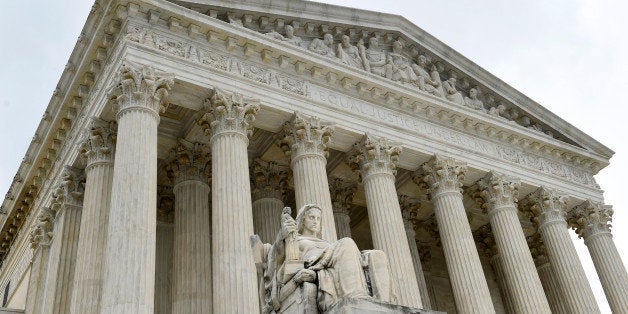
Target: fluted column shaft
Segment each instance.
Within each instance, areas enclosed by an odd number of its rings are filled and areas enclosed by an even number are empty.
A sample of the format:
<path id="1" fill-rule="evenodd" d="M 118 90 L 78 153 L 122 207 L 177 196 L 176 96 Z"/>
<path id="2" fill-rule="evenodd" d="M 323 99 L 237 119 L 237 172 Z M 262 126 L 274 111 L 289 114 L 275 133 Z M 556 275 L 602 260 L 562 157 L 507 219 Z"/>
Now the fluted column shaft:
<path id="1" fill-rule="evenodd" d="M 207 313 L 212 311 L 212 305 L 211 254 L 210 215 L 209 198 L 210 188 L 207 183 L 199 180 L 185 180 L 176 184 L 173 190 L 175 197 L 174 244 L 173 279 L 173 313 Z"/>
<path id="2" fill-rule="evenodd" d="M 570 237 L 567 223 L 564 216 L 566 201 L 566 197 L 560 195 L 555 191 L 541 187 L 528 197 L 530 205 L 527 211 L 538 224 L 538 230 L 546 250 L 549 261 L 554 269 L 556 280 L 563 294 L 563 301 L 570 313 L 596 313 L 600 312 L 573 243 Z"/>
<path id="3" fill-rule="evenodd" d="M 119 108 L 117 114 L 118 128 L 112 189 L 111 209 L 109 219 L 105 271 L 101 304 L 101 313 L 154 313 L 155 256 L 156 252 L 156 211 L 157 189 L 157 129 L 159 122 L 159 112 L 164 109 L 164 98 L 167 94 L 167 90 L 173 85 L 173 80 L 148 67 L 138 67 L 125 63 L 120 72 L 119 96 L 115 99 Z"/>
<path id="4" fill-rule="evenodd" d="M 326 167 L 327 146 L 334 129 L 332 125 L 325 124 L 317 118 L 295 113 L 291 121 L 284 123 L 283 138 L 280 144 L 284 150 L 291 158 L 291 166 L 293 173 L 296 207 L 300 208 L 307 204 L 317 204 L 322 211 L 322 239 L 331 242 L 337 241 L 337 234 L 335 226 Z"/>
<path id="5" fill-rule="evenodd" d="M 506 282 L 504 275 L 501 257 L 499 254 L 495 254 L 490 258 L 490 262 L 492 267 L 495 274 L 496 279 L 500 289 L 501 297 L 506 313 L 517 313 L 514 307 L 510 290 Z"/>
<path id="6" fill-rule="evenodd" d="M 422 179 L 429 185 L 430 193 L 438 226 L 441 242 L 446 260 L 457 310 L 462 313 L 495 313 L 488 287 L 466 214 L 462 199 L 462 194 L 460 189 L 466 166 L 450 158 L 436 156 L 422 167 L 426 174 Z"/>
<path id="7" fill-rule="evenodd" d="M 249 166 L 247 153 L 248 139 L 247 135 L 253 130 L 251 124 L 260 108 L 256 101 L 235 93 L 228 93 L 217 89 L 212 90 L 212 95 L 205 103 L 206 112 L 199 121 L 206 134 L 211 133 L 210 141 L 212 161 L 211 169 L 212 177 L 212 253 L 213 313 L 259 313 L 259 296 L 257 286 L 257 272 L 254 262 L 250 239 L 254 232 L 253 223 Z"/>
<path id="8" fill-rule="evenodd" d="M 540 279 L 551 310 L 555 314 L 568 314 L 569 312 L 566 307 L 561 291 L 556 279 L 553 268 L 549 262 L 537 267 Z"/>
<path id="9" fill-rule="evenodd" d="M 49 245 L 39 245 L 35 250 L 31 267 L 31 272 L 29 280 L 25 309 L 25 313 L 42 313 L 44 297 L 45 280 L 47 276 L 47 269 L 50 250 Z"/>
<path id="10" fill-rule="evenodd" d="M 255 233 L 259 235 L 263 243 L 274 243 L 276 237 L 281 227 L 281 213 L 284 206 L 284 203 L 279 199 L 271 197 L 264 197 L 253 201 L 252 206 L 254 227 Z"/>
<path id="11" fill-rule="evenodd" d="M 106 250 L 107 230 L 109 217 L 113 174 L 113 154 L 115 146 L 113 125 L 93 118 L 88 137 L 82 146 L 81 153 L 87 158 L 85 191 L 79 236 L 71 313 L 99 313 L 100 305 L 104 272 L 103 258 Z"/>
<path id="12" fill-rule="evenodd" d="M 76 261 L 77 246 L 78 242 L 81 216 L 81 207 L 72 205 L 62 205 L 55 218 L 54 235 L 51 243 L 48 262 L 48 270 L 46 273 L 45 298 L 42 309 L 46 313 L 68 313 L 70 310 Z"/>
<path id="13" fill-rule="evenodd" d="M 628 312 L 628 274 L 614 243 L 611 232 L 611 224 L 613 212 L 612 206 L 587 200 L 575 208 L 572 212 L 569 222 L 579 235 L 583 237 L 590 254 L 611 309 L 615 313 L 621 313 Z"/>
<path id="14" fill-rule="evenodd" d="M 615 245 L 610 232 L 599 232 L 601 233 L 589 235 L 584 241 L 587 246 L 608 301 L 613 313 L 621 313 L 628 312 L 628 274 Z"/>
<path id="15" fill-rule="evenodd" d="M 500 256 L 503 275 L 510 295 L 513 308 L 516 313 L 550 313 L 549 303 L 543 293 L 542 286 L 524 234 L 517 213 L 516 205 L 520 183 L 515 179 L 491 172 L 477 183 L 485 201 L 484 205 L 487 209 L 493 235 Z"/>
<path id="16" fill-rule="evenodd" d="M 419 308 L 423 307 L 421 295 L 414 271 L 413 261 L 409 246 L 407 241 L 399 241 L 399 239 L 408 239 L 404 231 L 400 208 L 396 193 L 394 177 L 392 174 L 374 174 L 363 179 L 368 214 L 373 240 L 374 248 L 383 251 L 387 254 L 397 291 L 398 300 L 400 304 Z"/>
<path id="17" fill-rule="evenodd" d="M 213 136 L 211 141 L 212 151 L 212 228 L 213 232 L 212 245 L 214 308 L 214 313 L 258 313 L 259 309 L 257 298 L 256 273 L 249 237 L 253 234 L 253 224 L 247 153 L 248 140 L 245 134 L 237 133 L 222 133 Z"/>
<path id="18" fill-rule="evenodd" d="M 421 296 L 421 300 L 423 305 L 423 309 L 432 309 L 432 307 L 424 273 L 417 245 L 415 238 L 416 238 L 416 233 L 413 228 L 409 228 L 405 228 L 413 264 L 419 290 Z"/>
<path id="19" fill-rule="evenodd" d="M 338 238 L 344 238 L 346 237 L 351 238 L 350 217 L 346 212 L 342 211 L 334 211 L 333 213 L 335 226 Z"/>

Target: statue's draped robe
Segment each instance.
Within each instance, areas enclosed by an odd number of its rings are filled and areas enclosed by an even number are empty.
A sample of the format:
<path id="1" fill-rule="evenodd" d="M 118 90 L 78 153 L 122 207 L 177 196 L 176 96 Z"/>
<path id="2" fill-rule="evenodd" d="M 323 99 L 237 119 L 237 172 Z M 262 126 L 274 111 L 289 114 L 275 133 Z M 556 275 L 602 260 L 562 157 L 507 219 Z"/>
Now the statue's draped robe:
<path id="1" fill-rule="evenodd" d="M 317 272 L 318 298 L 319 309 L 324 310 L 331 308 L 340 298 L 369 298 L 368 290 L 362 269 L 361 254 L 354 241 L 348 238 L 341 239 L 333 243 L 314 237 L 299 236 L 298 241 L 301 259 L 305 262 L 305 267 Z M 282 285 L 280 280 L 283 276 L 282 266 L 284 258 L 282 248 L 276 247 L 271 252 L 270 262 L 278 267 L 273 277 L 271 298 L 277 298 Z M 274 267 L 270 265 L 268 271 L 272 272 Z"/>

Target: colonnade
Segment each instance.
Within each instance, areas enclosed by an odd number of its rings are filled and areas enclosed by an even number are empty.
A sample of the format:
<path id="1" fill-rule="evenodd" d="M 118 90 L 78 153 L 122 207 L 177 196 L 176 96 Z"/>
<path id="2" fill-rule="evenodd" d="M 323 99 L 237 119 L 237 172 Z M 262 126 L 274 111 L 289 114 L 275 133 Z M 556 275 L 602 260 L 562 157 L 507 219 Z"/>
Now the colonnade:
<path id="1" fill-rule="evenodd" d="M 94 120 L 81 151 L 87 160 L 85 189 L 78 192 L 80 175 L 71 168 L 63 181 L 53 208 L 43 212 L 32 235 L 35 251 L 27 306 L 31 313 L 42 313 L 41 305 L 63 312 L 70 308 L 76 313 L 154 313 L 157 179 L 157 130 L 168 91 L 173 85 L 172 76 L 148 68 L 125 64 L 121 71 L 117 99 L 117 137 L 115 124 Z M 173 313 L 205 312 L 224 313 L 259 313 L 256 271 L 249 237 L 257 232 L 264 242 L 273 243 L 283 202 L 281 195 L 288 179 L 288 169 L 260 160 L 253 162 L 254 181 L 251 186 L 247 149 L 253 121 L 261 107 L 254 100 L 215 88 L 204 105 L 198 123 L 207 138 L 206 144 L 180 140 L 165 168 L 174 183 L 175 206 L 172 308 Z M 628 312 L 628 276 L 614 245 L 610 231 L 611 208 L 587 201 L 567 215 L 565 198 L 556 191 L 543 187 L 520 201 L 518 179 L 491 172 L 474 184 L 478 197 L 489 218 L 505 294 L 515 313 L 548 313 L 560 308 L 569 313 L 594 313 L 599 311 L 568 232 L 568 221 L 585 239 L 612 309 L 617 312 Z M 399 201 L 395 185 L 396 165 L 402 147 L 383 138 L 367 134 L 348 152 L 348 160 L 363 186 L 374 248 L 387 253 L 399 304 L 420 308 L 432 308 L 412 225 L 414 219 L 406 213 L 407 204 Z M 467 166 L 450 157 L 434 156 L 414 173 L 413 180 L 427 189 L 433 208 L 457 309 L 462 313 L 490 313 L 495 312 L 463 201 L 462 189 Z M 318 204 L 322 209 L 323 239 L 331 241 L 352 235 L 347 210 L 356 185 L 328 178 L 326 169 L 328 145 L 334 132 L 334 125 L 301 113 L 296 113 L 281 129 L 279 144 L 289 157 L 297 207 L 310 203 Z M 518 210 L 525 212 L 535 223 L 546 252 L 547 260 L 536 266 L 517 215 Z M 557 306 L 558 295 L 564 301 Z"/>

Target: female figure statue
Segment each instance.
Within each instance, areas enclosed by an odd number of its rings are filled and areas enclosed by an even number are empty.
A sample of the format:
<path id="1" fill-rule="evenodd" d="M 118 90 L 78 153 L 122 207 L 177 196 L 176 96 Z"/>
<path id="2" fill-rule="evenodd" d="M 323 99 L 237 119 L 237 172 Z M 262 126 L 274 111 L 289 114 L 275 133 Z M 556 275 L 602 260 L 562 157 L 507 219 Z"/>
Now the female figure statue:
<path id="1" fill-rule="evenodd" d="M 304 205 L 298 212 L 296 222 L 290 215 L 290 208 L 285 208 L 282 214 L 282 227 L 268 255 L 267 269 L 265 275 L 267 282 L 267 291 L 265 312 L 278 311 L 281 307 L 281 301 L 296 291 L 299 286 L 305 282 L 317 284 L 317 302 L 319 310 L 324 312 L 332 307 L 343 298 L 371 298 L 363 269 L 363 258 L 354 241 L 349 238 L 344 238 L 332 243 L 321 239 L 321 209 L 316 205 Z M 375 277 L 375 281 L 370 283 L 374 286 L 375 297 L 388 303 L 393 297 L 386 256 L 380 251 L 372 251 L 366 263 L 373 269 L 369 270 L 370 277 Z"/>

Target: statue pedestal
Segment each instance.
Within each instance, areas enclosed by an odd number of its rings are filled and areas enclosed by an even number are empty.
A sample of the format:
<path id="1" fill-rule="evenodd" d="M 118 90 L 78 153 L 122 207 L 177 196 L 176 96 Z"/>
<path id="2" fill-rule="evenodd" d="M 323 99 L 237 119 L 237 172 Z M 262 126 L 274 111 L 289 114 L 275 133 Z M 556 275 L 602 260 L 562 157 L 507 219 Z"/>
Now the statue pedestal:
<path id="1" fill-rule="evenodd" d="M 397 314 L 435 314 L 440 313 L 444 314 L 444 312 L 433 311 L 429 310 L 424 310 L 397 305 L 379 302 L 372 299 L 344 299 L 324 314 L 388 314 L 392 313 Z"/>

